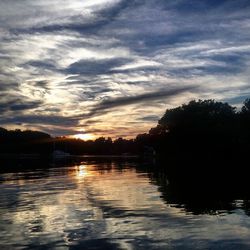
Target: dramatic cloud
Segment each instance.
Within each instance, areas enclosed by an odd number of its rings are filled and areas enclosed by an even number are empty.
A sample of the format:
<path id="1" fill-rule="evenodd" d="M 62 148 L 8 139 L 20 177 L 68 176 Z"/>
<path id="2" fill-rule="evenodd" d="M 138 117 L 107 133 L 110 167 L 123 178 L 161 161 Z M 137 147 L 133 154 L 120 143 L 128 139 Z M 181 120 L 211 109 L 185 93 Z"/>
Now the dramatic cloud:
<path id="1" fill-rule="evenodd" d="M 115 98 L 102 101 L 92 108 L 91 112 L 86 116 L 88 117 L 97 116 L 98 114 L 101 115 L 105 112 L 106 113 L 111 111 L 111 109 L 123 106 L 123 107 L 129 105 L 139 103 L 144 103 L 157 100 L 162 100 L 163 98 L 167 98 L 173 96 L 175 96 L 180 93 L 194 89 L 191 87 L 187 87 L 185 88 L 176 89 L 164 90 L 166 89 L 159 90 L 155 92 L 148 93 L 132 96 Z"/>
<path id="2" fill-rule="evenodd" d="M 248 0 L 178 0 L 174 1 L 158 0 L 41 0 L 34 1 L 28 0 L 18 1 L 14 0 L 1 0 L 0 5 L 0 109 L 1 113 L 0 126 L 8 128 L 18 127 L 40 129 L 55 135 L 91 132 L 98 136 L 132 136 L 146 131 L 153 126 L 166 109 L 196 98 L 210 98 L 226 101 L 237 106 L 250 94 L 250 44 L 250 4 Z"/>

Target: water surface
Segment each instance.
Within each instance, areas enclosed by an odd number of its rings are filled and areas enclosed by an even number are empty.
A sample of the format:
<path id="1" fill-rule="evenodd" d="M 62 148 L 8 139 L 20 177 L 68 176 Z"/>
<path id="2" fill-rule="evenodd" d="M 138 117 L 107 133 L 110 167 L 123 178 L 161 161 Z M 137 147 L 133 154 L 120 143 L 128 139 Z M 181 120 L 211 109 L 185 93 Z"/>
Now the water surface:
<path id="1" fill-rule="evenodd" d="M 174 198 L 175 193 L 168 191 L 169 185 L 167 177 L 140 167 L 138 163 L 118 162 L 110 161 L 100 163 L 96 162 L 82 161 L 81 163 L 43 169 L 39 168 L 35 170 L 17 171 L 13 173 L 0 173 L 1 188 L 0 199 L 0 249 L 138 249 L 250 249 L 250 220 L 247 212 L 245 200 L 222 201 L 217 207 L 200 210 L 189 208 L 185 202 Z M 199 202 L 199 197 L 195 197 L 196 207 Z"/>

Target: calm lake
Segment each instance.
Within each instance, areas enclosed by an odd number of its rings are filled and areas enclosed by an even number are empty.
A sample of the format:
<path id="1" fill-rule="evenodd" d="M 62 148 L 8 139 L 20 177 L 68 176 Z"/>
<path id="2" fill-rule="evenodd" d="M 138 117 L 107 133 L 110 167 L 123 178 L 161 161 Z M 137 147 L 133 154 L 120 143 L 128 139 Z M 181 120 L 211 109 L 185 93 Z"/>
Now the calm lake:
<path id="1" fill-rule="evenodd" d="M 34 170 L 16 171 L 0 174 L 0 249 L 144 249 L 250 249 L 250 231 L 249 202 L 245 200 L 227 200 L 219 199 L 205 203 L 203 196 L 201 203 L 199 195 L 190 198 L 176 187 L 171 186 L 166 174 L 152 171 L 152 167 L 133 162 L 107 160 L 103 162 L 83 160 L 77 163 L 63 164 L 58 167 L 54 165 L 46 168 L 38 167 Z"/>

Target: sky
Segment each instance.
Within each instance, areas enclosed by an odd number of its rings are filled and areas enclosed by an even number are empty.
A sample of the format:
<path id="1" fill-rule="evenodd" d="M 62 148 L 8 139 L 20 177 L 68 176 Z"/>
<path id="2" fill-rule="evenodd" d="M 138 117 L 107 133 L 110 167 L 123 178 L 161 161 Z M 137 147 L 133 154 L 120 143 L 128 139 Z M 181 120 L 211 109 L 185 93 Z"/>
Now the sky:
<path id="1" fill-rule="evenodd" d="M 250 0 L 244 0 L 38 0 L 0 0 L 0 126 L 10 129 L 16 128 L 41 130 L 56 136 L 64 135 L 85 134 L 109 137 L 132 137 L 139 133 L 144 133 L 154 126 L 167 109 L 172 108 L 195 99 L 211 99 L 228 102 L 232 105 L 239 106 L 250 94 Z"/>

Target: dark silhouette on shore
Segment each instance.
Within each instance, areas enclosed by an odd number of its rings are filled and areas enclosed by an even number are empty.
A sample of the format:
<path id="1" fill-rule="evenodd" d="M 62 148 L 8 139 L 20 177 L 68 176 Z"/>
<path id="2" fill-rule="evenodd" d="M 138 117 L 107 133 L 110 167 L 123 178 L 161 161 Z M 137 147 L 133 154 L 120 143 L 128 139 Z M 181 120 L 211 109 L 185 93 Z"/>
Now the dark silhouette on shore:
<path id="1" fill-rule="evenodd" d="M 52 137 L 48 134 L 38 131 L 32 131 L 28 130 L 26 131 L 22 131 L 18 129 L 9 131 L 3 128 L 0 128 L 0 153 L 3 154 L 17 154 L 21 153 L 32 154 L 38 153 L 49 154 L 50 152 L 50 143 L 52 139 Z"/>
<path id="2" fill-rule="evenodd" d="M 84 141 L 67 137 L 60 137 L 54 138 L 44 132 L 16 130 L 10 131 L 0 128 L 0 155 L 17 154 L 35 154 L 44 157 L 50 156 L 55 150 L 68 153 L 72 155 L 139 155 L 146 158 L 153 158 L 158 161 L 169 162 L 174 161 L 179 163 L 190 161 L 194 165 L 204 162 L 209 163 L 214 167 L 218 161 L 239 161 L 247 158 L 248 151 L 250 144 L 250 98 L 244 102 L 242 109 L 238 111 L 227 103 L 217 102 L 213 100 L 204 100 L 192 101 L 179 107 L 167 110 L 156 126 L 147 133 L 138 135 L 135 139 L 127 139 L 119 138 L 113 141 L 109 138 L 101 137 L 95 140 Z"/>
<path id="3" fill-rule="evenodd" d="M 134 140 L 130 140 L 119 138 L 113 141 L 111 138 L 107 138 L 101 137 L 94 140 L 85 141 L 80 139 L 76 139 L 67 137 L 58 137 L 54 138 L 47 134 L 42 132 L 36 131 L 7 130 L 3 128 L 0 128 L 0 154 L 4 155 L 13 154 L 31 154 L 43 157 L 49 156 L 51 154 L 55 151 L 61 151 L 70 153 L 72 155 L 81 155 L 85 154 L 96 155 L 109 155 L 113 154 L 117 155 L 125 153 L 132 153 L 136 152 Z"/>
<path id="4" fill-rule="evenodd" d="M 242 200 L 240 206 L 249 215 L 250 208 L 249 201 L 250 200 L 248 171 L 249 165 L 250 133 L 250 99 L 246 99 L 241 109 L 236 109 L 228 104 L 211 100 L 204 100 L 192 101 L 175 108 L 167 110 L 156 126 L 147 133 L 138 135 L 135 139 L 126 140 L 122 138 L 114 139 L 101 137 L 95 140 L 86 141 L 65 137 L 54 138 L 47 134 L 42 132 L 0 129 L 0 160 L 5 169 L 1 168 L 1 171 L 9 171 L 5 168 L 12 168 L 14 164 L 7 161 L 18 156 L 32 155 L 41 159 L 40 166 L 33 162 L 20 163 L 20 157 L 17 157 L 15 163 L 17 168 L 50 166 L 50 161 L 55 150 L 66 152 L 72 155 L 139 155 L 144 162 L 149 162 L 147 170 L 151 181 L 158 186 L 164 200 L 169 204 L 173 204 L 195 214 L 206 213 L 215 214 L 219 211 L 229 211 L 239 208 L 238 200 Z M 67 162 L 72 165 L 76 159 L 70 157 Z M 63 162 L 62 167 L 67 163 Z M 141 162 L 139 165 L 143 167 Z"/>
<path id="5" fill-rule="evenodd" d="M 148 134 L 138 135 L 136 139 L 142 145 L 146 145 L 155 149 L 157 155 L 162 159 L 168 158 L 173 158 L 181 156 L 193 160 L 201 158 L 208 160 L 219 159 L 226 159 L 246 156 L 248 150 L 250 145 L 250 100 L 247 98 L 241 110 L 237 112 L 236 108 L 232 107 L 228 103 L 217 102 L 213 100 L 204 100 L 192 101 L 179 107 L 173 109 L 167 110 L 163 116 L 159 121 L 157 126 L 151 129 Z"/>

